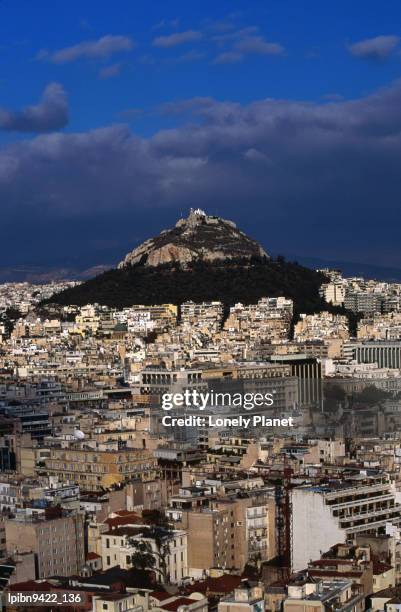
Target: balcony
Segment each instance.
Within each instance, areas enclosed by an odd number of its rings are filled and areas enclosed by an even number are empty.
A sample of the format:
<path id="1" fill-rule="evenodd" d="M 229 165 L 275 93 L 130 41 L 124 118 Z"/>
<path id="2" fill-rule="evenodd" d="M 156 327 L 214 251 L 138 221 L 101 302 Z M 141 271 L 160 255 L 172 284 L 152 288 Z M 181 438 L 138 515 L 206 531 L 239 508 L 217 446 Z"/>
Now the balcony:
<path id="1" fill-rule="evenodd" d="M 372 503 L 376 503 L 390 501 L 394 499 L 394 495 L 391 493 L 385 493 L 387 494 L 369 497 L 365 497 L 361 499 L 358 499 L 347 502 L 335 504 L 330 504 L 329 506 L 332 511 L 340 510 L 354 507 L 365 506 Z"/>
<path id="2" fill-rule="evenodd" d="M 343 497 L 347 497 L 355 495 L 359 496 L 368 494 L 368 493 L 381 491 L 389 489 L 390 485 L 389 483 L 382 483 L 375 485 L 363 485 L 359 487 L 353 487 L 341 489 L 336 490 L 328 492 L 324 494 L 326 500 L 332 500 Z"/>
<path id="3" fill-rule="evenodd" d="M 401 506 L 392 506 L 392 507 L 380 509 L 373 511 L 357 513 L 355 514 L 340 518 L 340 523 L 349 522 L 354 522 L 360 520 L 369 519 L 370 517 L 374 517 L 382 515 L 389 515 L 391 518 L 394 513 L 401 513 Z"/>

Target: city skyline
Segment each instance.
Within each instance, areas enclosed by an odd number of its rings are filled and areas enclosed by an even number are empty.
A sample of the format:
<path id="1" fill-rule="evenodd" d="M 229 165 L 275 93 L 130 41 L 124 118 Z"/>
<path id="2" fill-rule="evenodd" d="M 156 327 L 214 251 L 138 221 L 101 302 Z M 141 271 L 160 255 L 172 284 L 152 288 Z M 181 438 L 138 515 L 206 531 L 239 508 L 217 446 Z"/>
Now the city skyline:
<path id="1" fill-rule="evenodd" d="M 401 4 L 393 0 L 381 6 L 373 0 L 329 3 L 268 0 L 105 2 L 0 0 L 0 607 L 9 611 L 66 609 L 93 612 L 393 612 L 401 609 L 401 190 Z"/>

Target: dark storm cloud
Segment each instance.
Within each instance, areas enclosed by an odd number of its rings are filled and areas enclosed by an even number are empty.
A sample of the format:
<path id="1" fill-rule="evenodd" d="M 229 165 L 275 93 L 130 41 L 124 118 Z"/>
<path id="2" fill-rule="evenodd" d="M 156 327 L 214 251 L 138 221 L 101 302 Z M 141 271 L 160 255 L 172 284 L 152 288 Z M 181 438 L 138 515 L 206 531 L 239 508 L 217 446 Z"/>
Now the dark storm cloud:
<path id="1" fill-rule="evenodd" d="M 20 111 L 12 111 L 0 108 L 0 129 L 9 131 L 30 132 L 37 133 L 53 131 L 62 128 L 66 126 L 68 122 L 68 103 L 66 94 L 63 87 L 57 83 L 51 83 L 46 87 L 38 104 L 27 107 Z"/>
<path id="2" fill-rule="evenodd" d="M 352 214 L 362 229 L 380 205 L 380 215 L 394 214 L 401 220 L 399 205 L 401 197 L 401 83 L 396 84 L 367 97 L 352 101 L 316 104 L 267 99 L 244 106 L 236 103 L 199 99 L 177 103 L 174 110 L 191 111 L 198 123 L 161 131 L 148 139 L 136 137 L 127 126 L 117 125 L 80 134 L 55 133 L 6 146 L 0 151 L 0 200 L 4 202 L 3 213 L 14 208 L 59 217 L 69 217 L 99 213 L 113 215 L 130 211 L 153 210 L 157 207 L 202 205 L 211 210 L 218 209 L 232 216 L 245 205 L 249 214 L 312 218 L 320 225 L 320 231 L 332 231 L 323 226 L 328 217 L 335 215 L 339 218 Z"/>
<path id="3" fill-rule="evenodd" d="M 348 45 L 349 52 L 356 57 L 364 59 L 383 60 L 389 57 L 395 50 L 398 47 L 400 40 L 399 36 L 393 35 L 382 35 L 376 37 L 362 40 L 352 44 Z"/>

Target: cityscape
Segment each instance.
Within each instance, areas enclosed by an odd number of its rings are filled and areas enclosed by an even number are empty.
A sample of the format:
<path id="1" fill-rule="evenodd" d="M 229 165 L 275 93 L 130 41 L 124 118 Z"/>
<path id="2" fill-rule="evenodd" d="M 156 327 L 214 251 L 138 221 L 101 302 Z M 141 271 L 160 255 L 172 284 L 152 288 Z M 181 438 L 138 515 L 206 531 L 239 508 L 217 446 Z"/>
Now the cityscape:
<path id="1" fill-rule="evenodd" d="M 19 612 L 401 612 L 401 6 L 398 0 L 319 1 L 257 0 L 117 2 L 0 0 L 0 611 Z"/>
<path id="2" fill-rule="evenodd" d="M 397 609 L 401 591 L 401 283 L 343 276 L 339 270 L 319 269 L 321 311 L 294 317 L 295 301 L 284 295 L 264 296 L 251 304 L 224 305 L 221 301 L 143 304 L 120 308 L 97 303 L 62 305 L 86 284 L 73 280 L 42 284 L 7 283 L 0 286 L 0 446 L 1 578 L 8 609 L 17 609 L 36 593 L 43 597 L 38 602 L 56 601 L 69 609 L 154 611 L 259 610 L 366 610 Z M 188 251 L 165 231 L 124 258 L 121 266 L 174 266 L 167 271 L 173 279 L 175 267 L 190 266 Z M 228 222 L 198 209 L 177 224 L 190 234 L 193 253 L 203 244 L 203 258 L 224 251 L 223 265 L 229 265 L 229 253 L 223 230 Z M 235 266 L 252 266 L 252 254 L 244 255 L 249 239 L 229 221 L 245 260 Z M 211 228 L 221 237 L 216 249 L 206 250 L 200 236 Z M 131 263 L 138 250 L 146 263 Z M 264 266 L 274 265 L 264 251 Z"/>

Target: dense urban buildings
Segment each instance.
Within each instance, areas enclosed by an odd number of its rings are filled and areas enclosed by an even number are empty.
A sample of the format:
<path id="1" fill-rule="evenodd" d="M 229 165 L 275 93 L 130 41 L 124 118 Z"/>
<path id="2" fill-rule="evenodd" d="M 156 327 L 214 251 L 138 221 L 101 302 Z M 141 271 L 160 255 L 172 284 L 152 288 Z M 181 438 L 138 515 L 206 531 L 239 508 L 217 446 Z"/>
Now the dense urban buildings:
<path id="1" fill-rule="evenodd" d="M 4 578 L 4 596 L 17 592 L 72 593 L 83 600 L 88 610 L 182 611 L 231 610 L 396 610 L 401 595 L 401 361 L 401 322 L 398 305 L 399 285 L 343 278 L 339 272 L 326 270 L 321 292 L 328 303 L 360 313 L 353 328 L 346 312 L 301 313 L 294 325 L 294 302 L 286 297 L 264 297 L 249 305 L 238 303 L 227 309 L 220 301 L 154 305 L 135 304 L 119 309 L 93 303 L 83 306 L 38 306 L 39 302 L 66 285 L 9 284 L 0 288 L 0 306 L 3 314 L 0 339 L 0 569 Z M 183 426 L 169 424 L 172 419 L 183 419 Z"/>

